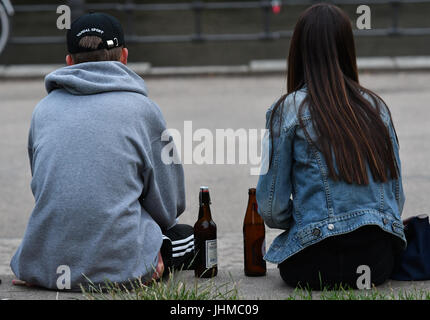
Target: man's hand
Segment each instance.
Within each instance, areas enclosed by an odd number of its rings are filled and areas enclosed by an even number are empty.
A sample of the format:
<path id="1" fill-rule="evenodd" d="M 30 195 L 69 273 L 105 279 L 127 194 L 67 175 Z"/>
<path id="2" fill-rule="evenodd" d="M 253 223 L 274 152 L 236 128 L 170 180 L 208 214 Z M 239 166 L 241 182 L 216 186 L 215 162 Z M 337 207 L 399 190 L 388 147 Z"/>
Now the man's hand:
<path id="1" fill-rule="evenodd" d="M 164 263 L 161 254 L 161 252 L 159 252 L 158 255 L 158 263 L 155 271 L 153 275 L 152 276 L 151 280 L 156 280 L 162 277 L 162 276 L 164 272 Z"/>

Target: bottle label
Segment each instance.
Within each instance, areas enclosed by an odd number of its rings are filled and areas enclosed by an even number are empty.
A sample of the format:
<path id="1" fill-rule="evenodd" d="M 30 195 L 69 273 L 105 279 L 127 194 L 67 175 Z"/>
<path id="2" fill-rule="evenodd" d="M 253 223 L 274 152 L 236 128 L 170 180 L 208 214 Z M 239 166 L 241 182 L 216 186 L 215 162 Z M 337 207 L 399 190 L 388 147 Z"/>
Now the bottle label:
<path id="1" fill-rule="evenodd" d="M 213 240 L 206 240 L 206 269 L 208 269 L 214 267 L 216 264 L 217 266 L 217 240 L 215 239 Z"/>

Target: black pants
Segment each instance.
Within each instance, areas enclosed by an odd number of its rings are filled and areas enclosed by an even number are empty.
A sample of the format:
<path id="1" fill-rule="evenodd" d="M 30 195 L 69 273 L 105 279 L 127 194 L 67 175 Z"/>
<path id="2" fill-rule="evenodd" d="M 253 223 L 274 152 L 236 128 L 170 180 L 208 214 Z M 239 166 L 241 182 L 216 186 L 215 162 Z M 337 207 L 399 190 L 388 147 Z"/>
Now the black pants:
<path id="1" fill-rule="evenodd" d="M 184 224 L 177 224 L 172 228 L 163 233 L 163 243 L 161 249 L 161 253 L 166 271 L 171 270 L 192 270 L 195 253 L 194 248 L 194 231 L 192 226 Z"/>
<path id="2" fill-rule="evenodd" d="M 280 274 L 283 280 L 289 285 L 293 287 L 297 287 L 308 288 L 313 290 L 332 289 L 339 288 L 340 284 L 344 288 L 357 288 L 357 279 L 361 275 L 357 273 L 357 268 L 361 265 L 367 265 L 370 269 L 371 283 L 376 286 L 382 284 L 390 277 L 397 257 L 399 253 L 400 245 L 399 241 L 393 236 L 387 233 L 376 226 L 365 226 L 347 234 L 331 237 L 308 247 L 285 261 L 278 266 L 280 270 Z"/>

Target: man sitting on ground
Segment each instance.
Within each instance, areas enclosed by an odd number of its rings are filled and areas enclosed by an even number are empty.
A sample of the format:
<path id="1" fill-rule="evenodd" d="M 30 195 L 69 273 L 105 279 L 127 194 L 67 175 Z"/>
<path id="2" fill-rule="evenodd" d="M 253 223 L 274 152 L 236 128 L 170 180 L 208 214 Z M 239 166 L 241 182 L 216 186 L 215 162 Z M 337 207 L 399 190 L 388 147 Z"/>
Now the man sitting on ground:
<path id="1" fill-rule="evenodd" d="M 100 13 L 90 13 L 78 18 L 67 33 L 68 54 L 66 60 L 68 66 L 55 71 L 46 77 L 45 83 L 48 94 L 36 107 L 32 117 L 28 145 L 32 179 L 31 186 L 35 199 L 35 205 L 22 242 L 11 261 L 11 268 L 19 279 L 29 284 L 59 290 L 59 278 L 64 285 L 64 270 L 70 270 L 69 289 L 77 289 L 89 279 L 96 284 L 102 284 L 107 280 L 123 284 L 134 279 L 147 280 L 161 276 L 165 265 L 174 267 L 183 264 L 186 269 L 192 259 L 194 242 L 192 226 L 177 224 L 177 218 L 185 210 L 185 194 L 183 167 L 179 164 L 164 164 L 161 159 L 161 151 L 168 142 L 160 140 L 167 125 L 158 106 L 148 98 L 144 80 L 126 66 L 128 54 L 121 25 L 114 17 Z"/>

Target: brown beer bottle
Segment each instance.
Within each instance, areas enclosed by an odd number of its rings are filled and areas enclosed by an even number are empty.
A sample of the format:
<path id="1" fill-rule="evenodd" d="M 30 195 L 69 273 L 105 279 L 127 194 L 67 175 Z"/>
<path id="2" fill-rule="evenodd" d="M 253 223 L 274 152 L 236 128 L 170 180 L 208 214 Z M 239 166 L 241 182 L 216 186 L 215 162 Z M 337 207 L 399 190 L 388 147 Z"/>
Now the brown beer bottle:
<path id="1" fill-rule="evenodd" d="M 195 276 L 202 278 L 210 278 L 217 275 L 217 232 L 216 225 L 212 219 L 210 208 L 210 200 L 209 189 L 206 187 L 201 187 L 200 189 L 201 195 L 200 200 L 199 217 L 201 211 L 201 216 L 194 225 L 194 239 L 196 256 L 195 259 Z"/>
<path id="2" fill-rule="evenodd" d="M 258 213 L 256 197 L 256 188 L 249 188 L 249 199 L 243 227 L 244 247 L 244 270 L 246 276 L 264 276 L 266 273 L 266 261 L 262 258 L 265 254 L 265 228 L 264 221 Z"/>

